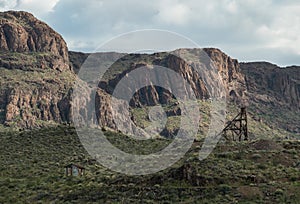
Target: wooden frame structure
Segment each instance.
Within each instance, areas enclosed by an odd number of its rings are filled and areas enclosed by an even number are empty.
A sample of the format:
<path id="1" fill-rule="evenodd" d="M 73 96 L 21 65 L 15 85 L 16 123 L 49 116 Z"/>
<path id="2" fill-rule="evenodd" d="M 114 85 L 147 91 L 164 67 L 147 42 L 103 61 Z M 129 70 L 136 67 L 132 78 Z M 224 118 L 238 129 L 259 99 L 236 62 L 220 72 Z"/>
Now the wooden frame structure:
<path id="1" fill-rule="evenodd" d="M 224 136 L 227 140 L 231 140 L 230 139 L 229 131 L 231 134 L 232 140 L 235 141 L 237 136 L 239 141 L 245 140 L 246 142 L 249 138 L 248 137 L 248 129 L 247 112 L 246 107 L 242 107 L 240 113 L 232 120 L 228 122 L 227 121 L 227 126 L 224 128 L 222 132 Z"/>
<path id="2" fill-rule="evenodd" d="M 85 168 L 79 165 L 75 164 L 70 164 L 66 166 L 65 167 L 66 176 L 83 176 L 85 172 Z"/>

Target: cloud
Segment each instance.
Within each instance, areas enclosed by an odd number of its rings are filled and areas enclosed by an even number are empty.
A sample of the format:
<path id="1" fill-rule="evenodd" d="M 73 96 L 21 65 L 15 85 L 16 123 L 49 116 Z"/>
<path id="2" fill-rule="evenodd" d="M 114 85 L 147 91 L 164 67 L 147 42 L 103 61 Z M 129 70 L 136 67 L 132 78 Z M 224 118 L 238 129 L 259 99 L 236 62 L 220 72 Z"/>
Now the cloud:
<path id="1" fill-rule="evenodd" d="M 9 10 L 15 8 L 17 4 L 17 0 L 0 0 L 0 11 L 4 11 Z"/>
<path id="2" fill-rule="evenodd" d="M 38 0 L 19 0 L 16 6 L 16 1 L 0 0 L 0 9 L 15 8 L 32 12 L 46 22 L 61 34 L 66 40 L 71 50 L 92 51 L 99 45 L 112 38 L 123 33 L 141 29 L 160 29 L 173 31 L 183 35 L 198 43 L 202 47 L 218 47 L 234 57 L 243 60 L 268 60 L 280 64 L 300 64 L 300 18 L 300 2 L 291 0 L 282 1 L 278 0 L 225 0 L 221 1 L 217 0 L 208 1 L 204 0 L 154 0 L 150 1 L 130 0 L 126 1 L 120 0 Z"/>
<path id="3" fill-rule="evenodd" d="M 190 9 L 189 6 L 183 3 L 175 2 L 177 1 L 165 0 L 167 1 L 162 1 L 158 3 L 158 13 L 155 17 L 156 21 L 160 22 L 160 21 L 168 24 L 177 25 L 183 25 L 188 22 L 189 18 Z"/>
<path id="4" fill-rule="evenodd" d="M 55 7 L 53 12 L 49 13 L 47 17 L 47 22 L 63 35 L 67 42 L 72 42 L 68 45 L 73 49 L 85 51 L 91 51 L 99 45 L 112 38 L 123 33 L 139 29 L 147 28 L 156 26 L 152 22 L 152 17 L 157 13 L 152 3 L 137 0 L 123 1 L 115 0 L 117 1 L 103 0 L 105 1 L 93 0 L 86 1 L 78 0 L 61 0 Z"/>
<path id="5" fill-rule="evenodd" d="M 43 16 L 47 14 L 48 12 L 52 12 L 55 5 L 60 1 L 58 0 L 18 0 L 18 2 L 16 6 L 15 7 L 16 10 L 25 10 L 33 13 L 38 16 Z"/>
<path id="6" fill-rule="evenodd" d="M 265 44 L 267 48 L 272 48 L 283 49 L 287 51 L 289 50 L 294 53 L 300 55 L 300 16 L 298 12 L 300 8 L 300 4 L 298 5 L 289 6 L 284 6 L 279 9 L 277 13 L 278 17 L 276 21 L 274 21 L 269 25 L 262 26 L 257 29 L 257 33 L 263 38 L 267 39 Z"/>

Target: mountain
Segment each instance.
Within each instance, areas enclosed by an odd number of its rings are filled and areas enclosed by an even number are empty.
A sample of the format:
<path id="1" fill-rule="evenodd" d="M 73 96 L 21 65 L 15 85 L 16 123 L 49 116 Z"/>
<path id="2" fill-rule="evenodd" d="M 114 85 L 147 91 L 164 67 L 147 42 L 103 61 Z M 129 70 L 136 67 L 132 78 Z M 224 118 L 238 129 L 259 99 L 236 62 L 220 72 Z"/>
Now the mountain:
<path id="1" fill-rule="evenodd" d="M 295 66 L 282 68 L 266 62 L 241 63 L 215 48 L 207 48 L 203 49 L 217 69 L 217 73 L 203 67 L 202 61 L 206 59 L 200 49 L 179 49 L 169 53 L 164 52 L 151 54 L 131 54 L 110 52 L 89 54 L 69 51 L 63 38 L 47 25 L 29 13 L 9 11 L 0 14 L 0 193 L 0 203 L 179 203 L 300 203 L 300 161 L 299 120 L 300 67 Z M 133 155 L 152 155 L 157 159 L 157 153 L 169 146 L 180 125 L 181 110 L 175 98 L 170 92 L 152 84 L 156 78 L 139 77 L 122 90 L 136 91 L 130 102 L 130 115 L 125 115 L 120 102 L 120 109 L 112 109 L 110 97 L 120 80 L 129 78 L 130 73 L 143 67 L 149 71 L 158 66 L 168 67 L 176 72 L 189 83 L 197 99 L 201 118 L 200 127 L 197 137 L 184 157 L 168 168 L 154 174 L 131 176 L 115 172 L 96 161 L 97 156 L 90 153 L 72 125 L 72 119 L 75 113 L 82 125 L 94 125 L 99 123 L 105 133 L 106 139 L 116 148 Z M 212 91 L 228 98 L 227 109 L 228 119 L 232 118 L 238 113 L 240 106 L 247 106 L 250 142 L 219 142 L 206 160 L 199 160 L 199 155 L 204 143 L 203 137 L 206 133 L 210 123 L 211 95 Z M 151 126 L 152 118 L 156 117 L 151 110 L 155 104 L 161 104 L 168 118 L 161 133 L 163 137 L 144 140 L 137 140 L 121 130 L 135 131 L 135 125 L 144 128 Z M 66 164 L 81 164 L 86 169 L 83 176 L 66 176 Z M 132 167 L 131 162 L 112 153 L 111 160 L 119 161 L 123 168 Z M 179 89 L 186 95 L 192 94 L 187 88 L 174 79 L 169 85 Z M 220 76 L 224 93 L 213 90 L 217 76 Z M 121 126 L 117 124 L 111 115 L 117 111 L 121 113 Z M 99 67 L 108 69 L 100 82 L 94 77 L 99 75 Z M 134 89 L 147 80 L 151 85 L 142 89 Z M 97 67 L 85 60 L 91 57 L 95 57 Z M 80 98 L 74 99 L 74 87 L 78 87 Z M 157 78 L 173 76 L 162 71 Z M 83 72 L 82 64 L 89 68 L 87 73 Z M 129 116 L 132 121 L 129 127 L 126 121 Z M 194 68 L 201 68 L 202 73 L 196 72 Z M 98 143 L 90 143 L 96 150 Z M 160 82 L 167 86 L 168 80 Z M 146 168 L 139 163 L 139 169 Z M 87 106 L 96 107 L 90 110 Z M 78 78 L 84 78 L 86 83 Z M 177 148 L 183 148 L 180 143 Z"/>
<path id="2" fill-rule="evenodd" d="M 6 126 L 22 128 L 42 127 L 49 123 L 62 122 L 68 122 L 70 118 L 69 112 L 70 90 L 76 77 L 75 73 L 73 72 L 69 62 L 68 49 L 66 43 L 61 36 L 46 24 L 38 20 L 31 13 L 23 12 L 9 11 L 0 13 L 0 94 L 0 122 Z"/>
<path id="3" fill-rule="evenodd" d="M 300 66 L 281 67 L 267 62 L 252 62 L 250 63 L 240 63 L 241 71 L 245 78 L 247 88 L 249 107 L 254 114 L 269 125 L 273 129 L 278 127 L 299 135 L 300 131 L 299 121 L 300 103 Z"/>
<path id="4" fill-rule="evenodd" d="M 235 59 L 233 59 L 218 49 L 212 48 L 205 48 L 204 50 L 214 63 L 222 77 L 229 103 L 228 113 L 232 118 L 239 106 L 245 105 L 248 107 L 250 132 L 252 138 L 270 137 L 283 138 L 299 136 L 299 81 L 299 77 L 300 67 L 295 66 L 291 67 L 281 68 L 266 62 L 240 63 Z M 143 66 L 150 66 L 154 65 L 168 67 L 181 74 L 191 85 L 195 94 L 199 100 L 209 98 L 208 93 L 206 88 L 197 73 L 183 60 L 171 54 L 165 53 L 156 53 L 151 55 L 141 54 L 119 55 L 120 59 L 113 63 L 114 59 L 119 58 L 115 56 L 109 59 L 110 53 L 98 53 L 97 57 L 113 64 L 110 68 L 108 74 L 103 76 L 106 79 L 99 84 L 99 89 L 96 96 L 97 111 L 97 116 L 101 126 L 106 126 L 113 129 L 117 128 L 112 116 L 113 112 L 110 107 L 109 96 L 112 92 L 119 81 L 131 71 Z M 144 128 L 150 123 L 145 105 L 154 105 L 160 103 L 164 104 L 172 102 L 173 97 L 167 92 L 165 92 L 154 86 L 142 89 L 131 99 L 131 105 L 134 109 L 132 118 L 136 124 Z M 179 55 L 188 55 L 197 66 L 196 60 L 199 55 L 199 50 L 195 49 L 181 49 L 174 51 Z M 71 52 L 70 56 L 74 55 L 77 56 L 77 61 L 72 61 L 75 67 L 80 67 L 89 54 Z M 176 116 L 181 115 L 177 106 L 172 106 L 165 109 L 168 116 L 172 119 L 176 120 Z M 166 137 L 175 134 L 178 129 L 178 124 L 171 123 L 172 128 L 167 128 L 163 133 Z M 208 124 L 205 124 L 204 130 L 208 128 Z M 203 110 L 207 116 L 209 111 Z M 202 104 L 203 108 L 209 108 Z M 130 129 L 133 127 L 126 127 Z"/>
<path id="5" fill-rule="evenodd" d="M 51 56 L 44 56 L 39 58 L 36 66 L 42 66 L 39 68 L 48 67 L 52 69 L 66 70 L 70 69 L 69 63 L 68 50 L 66 43 L 62 37 L 45 23 L 35 18 L 32 14 L 25 12 L 10 11 L 8 12 L 0 13 L 0 48 L 1 52 L 9 53 L 44 53 L 51 54 Z M 23 63 L 23 67 L 15 67 L 18 65 L 16 64 L 5 63 L 4 55 L 1 56 L 1 67 L 9 68 L 23 68 L 27 66 Z"/>
<path id="6" fill-rule="evenodd" d="M 215 75 L 208 70 L 203 73 L 208 76 L 214 76 L 204 82 L 202 76 L 191 67 L 201 67 L 201 51 L 197 49 L 179 49 L 169 53 L 139 54 L 109 53 L 97 53 L 101 66 L 112 64 L 101 82 L 94 80 L 83 83 L 81 88 L 83 97 L 80 101 L 72 101 L 71 97 L 75 81 L 79 80 L 77 75 L 80 71 L 80 67 L 89 56 L 89 54 L 69 51 L 65 41 L 61 36 L 46 24 L 35 18 L 32 14 L 25 12 L 8 11 L 0 14 L 0 123 L 6 126 L 24 129 L 47 126 L 60 123 L 71 123 L 72 117 L 75 111 L 83 122 L 88 120 L 95 124 L 99 122 L 100 126 L 118 130 L 112 116 L 113 111 L 110 106 L 110 95 L 120 80 L 126 76 L 132 71 L 143 66 L 148 67 L 159 66 L 168 67 L 181 75 L 190 85 L 200 103 L 204 116 L 209 119 L 209 108 L 208 101 L 210 97 L 207 85 L 214 81 Z M 279 138 L 299 135 L 299 109 L 300 81 L 299 76 L 300 68 L 295 66 L 283 68 L 264 62 L 241 63 L 215 48 L 206 48 L 202 50 L 208 55 L 215 65 L 221 77 L 229 104 L 228 109 L 229 116 L 234 116 L 234 112 L 239 106 L 248 105 L 250 128 L 254 138 L 265 134 Z M 165 136 L 173 136 L 178 129 L 178 119 L 180 111 L 171 93 L 156 86 L 149 86 L 139 90 L 130 101 L 133 123 L 146 128 L 150 121 L 147 115 L 147 107 L 162 103 L 169 119 L 167 128 L 161 133 Z M 85 107 L 89 103 L 95 105 L 96 118 L 95 119 Z M 207 130 L 210 121 L 206 121 L 201 131 Z M 90 70 L 90 75 L 98 75 L 97 70 Z M 192 62 L 190 63 L 185 62 L 180 56 Z M 96 99 L 91 97 L 96 91 Z M 91 88 L 92 85 L 99 88 Z"/>
<path id="7" fill-rule="evenodd" d="M 156 74 L 156 77 L 151 81 L 148 76 L 138 76 L 139 79 L 131 83 L 131 87 L 127 87 L 130 91 L 134 92 L 138 90 L 134 95 L 130 102 L 132 117 L 134 124 L 128 125 L 126 118 L 131 116 L 122 117 L 118 126 L 113 119 L 112 121 L 114 110 L 107 105 L 110 104 L 108 95 L 112 94 L 120 80 L 126 78 L 133 71 L 143 67 L 156 67 L 160 70 L 160 67 L 167 67 L 179 74 L 187 81 L 194 93 L 196 98 L 201 101 L 208 100 L 211 96 L 207 85 L 212 83 L 215 79 L 216 73 L 207 69 L 201 74 L 193 67 L 203 67 L 199 56 L 203 53 L 200 49 L 179 49 L 170 53 L 136 54 L 125 55 L 112 64 L 109 70 L 119 70 L 118 72 L 111 71 L 104 75 L 104 80 L 100 82 L 96 97 L 97 116 L 101 126 L 106 126 L 115 130 L 121 124 L 122 131 L 135 132 L 135 124 L 144 128 L 148 126 L 151 121 L 147 116 L 148 111 L 146 107 L 162 104 L 169 118 L 167 126 L 162 132 L 162 136 L 173 137 L 179 129 L 179 120 L 181 113 L 180 108 L 176 102 L 176 98 L 167 90 L 160 88 L 163 87 L 169 87 L 174 90 L 179 90 L 183 95 L 187 96 L 191 95 L 189 89 L 184 86 L 178 89 L 178 83 L 170 73 L 164 73 Z M 232 59 L 218 49 L 210 48 L 204 50 L 213 61 L 218 70 L 221 74 L 226 94 L 230 100 L 242 101 L 246 90 L 244 78 L 240 72 L 237 60 Z M 139 89 L 138 86 L 149 79 L 149 86 Z M 155 86 L 153 81 L 161 81 L 161 86 L 162 87 Z M 205 83 L 201 75 L 207 75 Z M 184 59 L 190 59 L 189 63 Z M 160 80 L 162 79 L 171 79 L 169 80 Z M 209 114 L 206 109 L 206 114 Z"/>

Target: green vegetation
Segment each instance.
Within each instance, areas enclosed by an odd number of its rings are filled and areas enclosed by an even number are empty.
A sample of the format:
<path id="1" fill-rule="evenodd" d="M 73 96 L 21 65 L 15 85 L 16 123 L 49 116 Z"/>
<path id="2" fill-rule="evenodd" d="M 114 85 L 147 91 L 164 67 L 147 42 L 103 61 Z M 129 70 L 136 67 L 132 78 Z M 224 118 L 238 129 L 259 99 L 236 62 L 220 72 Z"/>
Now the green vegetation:
<path id="1" fill-rule="evenodd" d="M 17 69 L 13 70 L 9 70 L 4 68 L 0 68 L 0 85 L 1 89 L 11 88 L 12 89 L 14 88 L 22 90 L 32 90 L 38 88 L 50 89 L 55 93 L 66 92 L 67 88 L 60 89 L 62 88 L 59 86 L 71 87 L 75 80 L 75 76 L 69 72 L 60 72 L 56 70 L 46 69 L 45 70 L 41 69 L 37 69 L 30 71 L 25 71 Z M 34 95 L 36 92 L 31 93 Z M 51 83 L 48 82 L 51 81 Z"/>
<path id="2" fill-rule="evenodd" d="M 271 110 L 269 114 L 259 115 L 251 105 L 248 109 L 248 127 L 251 139 L 269 139 L 280 140 L 288 138 L 297 138 L 297 134 L 293 134 L 284 129 L 279 124 L 277 128 L 269 122 L 269 120 L 276 121 L 273 123 L 278 124 L 282 119 L 281 117 L 271 116 Z M 211 123 L 210 118 L 211 104 L 209 101 L 199 100 L 198 102 L 199 106 L 200 118 L 199 129 L 197 139 L 203 139 L 207 134 L 210 123 Z M 141 108 L 135 108 L 130 111 L 134 119 L 135 124 L 141 128 L 145 128 L 151 124 L 151 122 L 148 116 L 150 107 L 148 106 Z M 180 126 L 180 116 L 175 115 L 173 116 L 169 116 L 166 125 L 166 129 L 171 133 L 175 135 L 176 130 L 178 130 Z M 226 108 L 227 112 L 226 118 L 229 120 L 233 119 L 239 112 L 239 110 L 237 106 L 233 104 L 228 104 Z M 175 112 L 180 107 L 177 105 L 173 105 L 176 103 L 174 102 L 167 105 L 163 105 L 164 112 Z M 257 117 L 261 117 L 261 120 L 257 120 Z M 290 116 L 289 120 L 295 121 L 290 119 L 293 116 Z M 295 116 L 296 118 L 300 116 Z"/>
<path id="3" fill-rule="evenodd" d="M 211 105 L 209 101 L 199 101 L 199 109 L 201 118 L 198 135 L 192 147 L 185 157 L 166 170 L 148 176 L 129 176 L 113 172 L 97 163 L 93 157 L 87 154 L 73 128 L 59 125 L 52 121 L 35 120 L 38 127 L 48 127 L 43 129 L 27 131 L 20 131 L 16 128 L 20 117 L 16 117 L 12 122 L 11 127 L 0 126 L 0 203 L 239 203 L 297 203 L 300 199 L 300 142 L 296 140 L 284 140 L 288 138 L 297 138 L 297 134 L 287 131 L 281 123 L 285 120 L 291 123 L 297 123 L 299 116 L 290 110 L 282 110 L 274 111 L 268 106 L 258 106 L 253 105 L 248 108 L 249 130 L 252 141 L 237 143 L 233 143 L 221 140 L 210 156 L 203 161 L 199 161 L 198 155 L 210 124 L 210 113 Z M 50 69 L 39 67 L 43 58 L 51 58 L 51 55 L 43 53 L 0 53 L 1 63 L 4 68 L 0 68 L 0 94 L 4 96 L 6 91 L 12 91 L 19 90 L 29 96 L 37 96 L 39 92 L 45 90 L 59 95 L 62 99 L 73 84 L 76 76 L 70 72 Z M 161 150 L 171 143 L 174 136 L 180 125 L 179 107 L 175 100 L 162 107 L 169 116 L 166 125 L 166 129 L 170 134 L 167 139 L 162 137 L 141 141 L 134 140 L 120 133 L 105 131 L 107 139 L 116 147 L 128 153 L 135 154 L 150 154 Z M 128 69 L 141 64 L 154 64 L 147 55 L 141 55 L 135 63 L 135 55 L 128 55 L 116 62 L 104 75 L 104 80 L 110 80 Z M 151 122 L 148 116 L 151 106 L 141 108 L 132 108 L 131 113 L 135 122 L 140 128 L 146 128 Z M 64 166 L 71 163 L 82 164 L 86 169 L 86 174 L 82 177 L 66 177 Z M 235 105 L 229 104 L 227 108 L 227 119 L 233 118 L 239 111 Z M 87 80 L 99 74 L 99 70 L 90 70 Z M 33 104 L 30 111 L 34 114 L 39 114 L 38 104 Z M 49 102 L 42 97 L 38 102 L 40 106 L 46 106 Z M 0 107 L 0 123 L 5 117 L 4 107 Z M 110 61 L 104 60 L 102 66 L 108 66 Z M 162 59 L 166 57 L 164 53 L 156 59 Z M 194 60 L 190 54 L 187 60 Z M 293 128 L 298 125 L 292 124 Z"/>
<path id="4" fill-rule="evenodd" d="M 187 203 L 233 203 L 237 202 L 244 203 L 297 203 L 300 199 L 300 166 L 299 162 L 300 142 L 285 140 L 276 142 L 269 140 L 260 140 L 238 143 L 224 143 L 220 142 L 211 155 L 205 160 L 199 161 L 197 156 L 203 142 L 196 142 L 183 159 L 164 171 L 145 176 L 128 176 L 110 171 L 94 161 L 92 157 L 88 155 L 82 146 L 76 134 L 75 130 L 69 127 L 58 126 L 52 128 L 30 131 L 19 132 L 0 130 L 0 203 L 83 203 L 158 203 L 172 203 L 176 202 Z M 138 142 L 120 134 L 106 131 L 107 138 L 116 146 L 127 152 L 147 154 L 162 148 L 171 141 L 159 139 Z M 64 166 L 70 163 L 77 163 L 83 165 L 86 169 L 86 174 L 82 177 L 65 177 Z"/>
<path id="5" fill-rule="evenodd" d="M 264 129 L 271 133 L 273 133 L 274 138 L 276 139 L 280 137 L 280 135 L 284 135 L 287 139 L 288 138 L 300 139 L 300 137 L 299 130 L 295 129 L 295 127 L 299 127 L 300 115 L 298 111 L 296 110 L 292 110 L 291 108 L 283 107 L 277 107 L 277 108 L 264 104 L 251 104 L 253 105 L 249 106 L 249 110 L 256 119 L 256 123 L 260 124 L 256 127 L 259 128 Z M 260 135 L 264 135 L 267 133 L 262 131 Z M 258 122 L 257 119 L 261 119 Z"/>
<path id="6" fill-rule="evenodd" d="M 68 97 L 68 95 L 76 79 L 76 75 L 72 72 L 67 70 L 63 71 L 56 69 L 50 69 L 51 66 L 56 67 L 57 56 L 53 56 L 51 53 L 33 52 L 22 53 L 10 52 L 0 52 L 0 124 L 4 123 L 14 128 L 14 129 L 27 127 L 27 118 L 31 118 L 30 126 L 35 127 L 44 127 L 44 125 L 52 124 L 51 120 L 58 121 L 58 117 L 49 118 L 48 116 L 55 112 L 57 113 L 58 111 L 57 103 L 61 100 Z M 8 106 L 10 109 L 8 121 L 6 117 Z M 46 109 L 48 112 L 44 113 Z"/>

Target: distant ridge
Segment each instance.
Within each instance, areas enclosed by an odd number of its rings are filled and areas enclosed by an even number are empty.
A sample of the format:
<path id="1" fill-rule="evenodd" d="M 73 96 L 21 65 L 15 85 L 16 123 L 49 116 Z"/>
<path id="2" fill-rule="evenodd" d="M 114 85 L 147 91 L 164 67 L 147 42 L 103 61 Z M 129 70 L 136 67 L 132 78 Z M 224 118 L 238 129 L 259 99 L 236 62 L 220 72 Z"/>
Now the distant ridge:
<path id="1" fill-rule="evenodd" d="M 72 123 L 72 107 L 77 107 L 83 122 L 87 117 L 91 117 L 85 109 L 85 104 L 96 102 L 96 116 L 92 123 L 118 130 L 113 120 L 109 106 L 109 95 L 110 91 L 126 73 L 143 65 L 154 64 L 171 68 L 181 74 L 191 85 L 199 100 L 207 98 L 208 94 L 205 86 L 198 75 L 182 60 L 166 53 L 158 53 L 150 55 L 144 54 L 135 54 L 127 55 L 116 53 L 98 53 L 101 63 L 106 63 L 117 57 L 122 57 L 122 62 L 115 62 L 116 68 L 107 73 L 107 81 L 101 84 L 97 90 L 96 99 L 89 98 L 91 91 L 86 83 L 82 89 L 82 93 L 88 100 L 73 102 L 71 98 L 72 89 L 81 65 L 87 58 L 89 54 L 77 52 L 69 52 L 66 43 L 62 37 L 45 23 L 37 19 L 30 13 L 19 11 L 0 12 L 0 123 L 6 126 L 24 129 L 48 126 L 52 124 Z M 300 80 L 300 67 L 292 66 L 283 69 L 271 63 L 263 62 L 240 63 L 216 48 L 203 48 L 215 64 L 223 80 L 229 100 L 234 106 L 238 106 L 245 102 L 249 107 L 250 115 L 258 126 L 260 120 L 263 126 L 278 129 L 279 134 L 299 134 Z M 150 87 L 140 90 L 132 101 L 132 108 L 141 108 L 147 105 L 154 105 L 161 102 L 166 103 L 171 100 L 172 96 L 154 87 Z M 178 52 L 197 58 L 198 49 L 179 49 Z M 180 112 L 177 110 L 170 110 L 168 114 L 174 116 Z"/>

